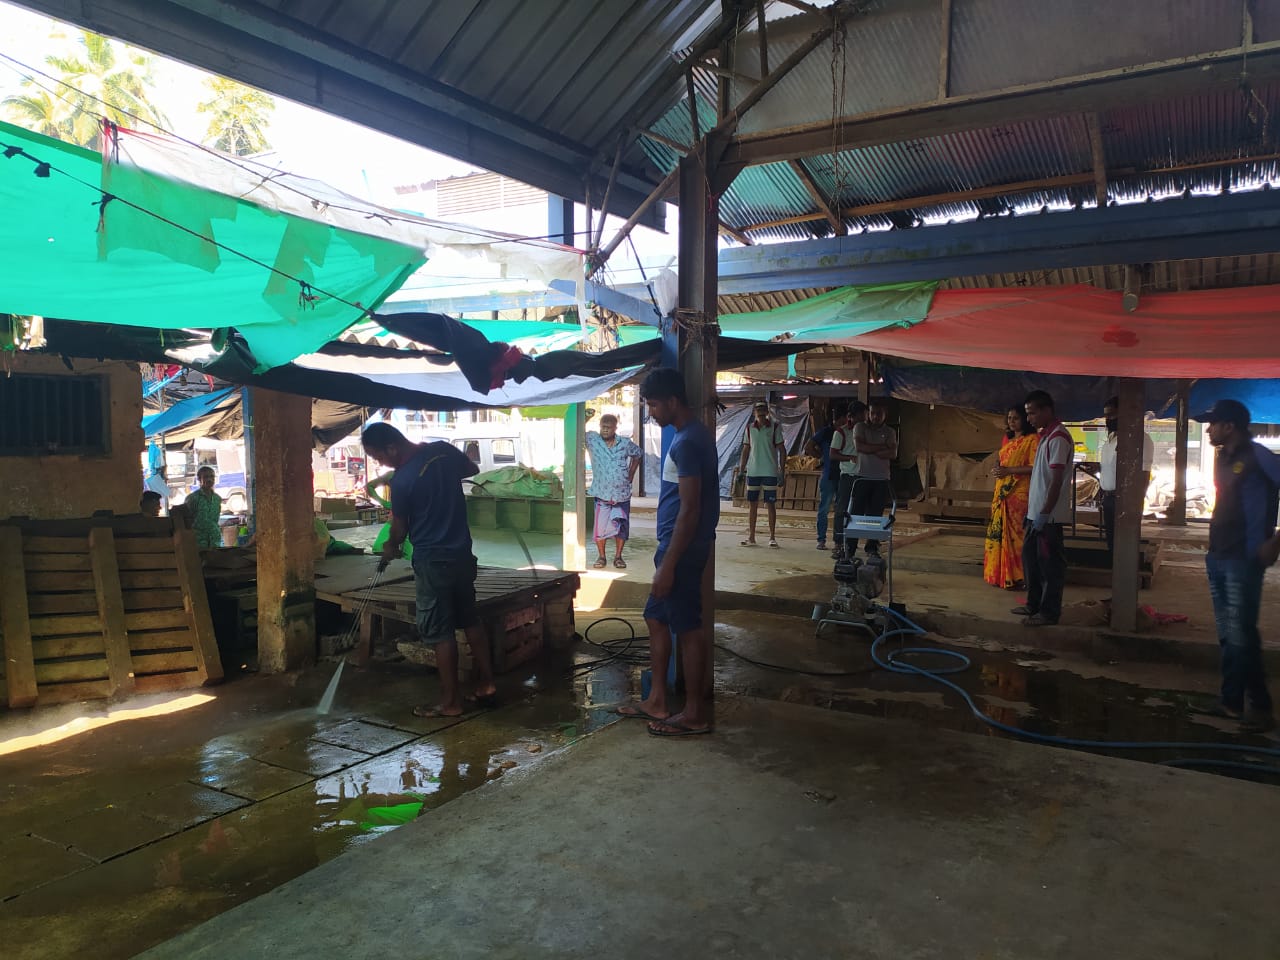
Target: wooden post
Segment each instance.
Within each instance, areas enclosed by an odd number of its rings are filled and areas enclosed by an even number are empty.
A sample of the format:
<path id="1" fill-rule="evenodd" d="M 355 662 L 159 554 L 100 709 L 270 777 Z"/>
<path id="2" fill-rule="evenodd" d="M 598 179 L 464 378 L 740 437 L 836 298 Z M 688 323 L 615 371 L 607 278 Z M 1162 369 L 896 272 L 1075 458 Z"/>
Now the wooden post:
<path id="1" fill-rule="evenodd" d="M 871 379 L 872 371 L 870 354 L 860 351 L 858 363 L 858 399 L 865 404 L 869 403 L 871 396 Z"/>
<path id="2" fill-rule="evenodd" d="M 315 660 L 314 524 L 311 415 L 311 399 L 254 388 L 257 532 L 258 640 L 260 670 L 265 674 L 295 669 Z"/>
<path id="3" fill-rule="evenodd" d="M 113 531 L 110 527 L 94 527 L 89 534 L 89 550 L 99 614 L 102 622 L 108 675 L 108 696 L 131 695 L 135 688 L 132 666 L 132 657 L 126 623 L 125 612 Z"/>
<path id="4" fill-rule="evenodd" d="M 687 396 L 695 415 L 705 423 L 714 436 L 717 419 L 716 375 L 718 342 L 717 306 L 718 284 L 717 236 L 719 219 L 717 195 L 708 189 L 715 176 L 712 145 L 707 143 L 703 152 L 679 160 L 680 211 L 678 280 L 679 304 L 680 369 L 684 375 Z M 715 557 L 713 549 L 706 566 L 703 582 L 703 624 L 710 637 L 714 637 L 715 615 Z M 710 698 L 713 687 L 714 646 L 708 642 L 707 689 L 701 694 Z"/>
<path id="5" fill-rule="evenodd" d="M 564 417 L 564 443 L 562 533 L 562 568 L 566 570 L 584 570 L 586 565 L 586 499 L 584 462 L 585 426 L 585 404 L 570 404 Z"/>
<path id="6" fill-rule="evenodd" d="M 3 633 L 3 646 L 8 708 L 32 706 L 38 696 L 34 668 L 34 655 L 31 635 L 21 529 L 13 526 L 0 527 L 0 629 Z"/>
<path id="7" fill-rule="evenodd" d="M 1186 526 L 1187 477 L 1189 438 L 1189 400 L 1191 380 L 1178 381 L 1176 416 L 1175 477 L 1175 490 L 1173 499 L 1166 509 L 1165 523 L 1169 525 Z"/>
<path id="8" fill-rule="evenodd" d="M 1133 378 L 1118 379 L 1118 436 L 1116 453 L 1117 479 L 1115 521 L 1115 545 L 1113 554 L 1111 628 L 1119 631 L 1132 632 L 1137 628 L 1137 617 L 1142 507 L 1144 495 L 1143 445 L 1143 381 Z"/>

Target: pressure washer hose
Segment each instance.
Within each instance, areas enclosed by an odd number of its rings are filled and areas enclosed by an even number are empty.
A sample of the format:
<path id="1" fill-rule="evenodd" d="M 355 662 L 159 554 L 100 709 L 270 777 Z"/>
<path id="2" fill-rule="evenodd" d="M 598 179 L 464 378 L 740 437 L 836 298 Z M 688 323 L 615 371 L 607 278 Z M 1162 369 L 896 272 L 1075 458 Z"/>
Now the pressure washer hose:
<path id="1" fill-rule="evenodd" d="M 970 658 L 959 652 L 937 647 L 903 647 L 881 656 L 881 646 L 893 637 L 926 635 L 927 631 L 894 609 L 877 604 L 872 608 L 885 614 L 885 627 L 872 643 L 871 658 L 877 666 L 889 672 L 916 675 L 948 687 L 962 698 L 975 718 L 993 728 L 1022 739 L 1045 744 L 1091 750 L 1153 750 L 1249 754 L 1280 758 L 1280 749 L 1219 742 L 1177 742 L 1099 741 L 1057 736 L 1029 731 L 1001 722 L 980 709 L 969 692 L 945 677 L 963 672 L 973 666 Z M 1280 766 L 1237 760 L 1194 757 L 1162 761 L 1165 766 L 1223 768 L 1280 776 Z M 951 666 L 929 669 L 902 659 L 911 656 L 946 657 L 958 662 Z M 891 617 L 902 623 L 902 627 L 892 629 Z"/>

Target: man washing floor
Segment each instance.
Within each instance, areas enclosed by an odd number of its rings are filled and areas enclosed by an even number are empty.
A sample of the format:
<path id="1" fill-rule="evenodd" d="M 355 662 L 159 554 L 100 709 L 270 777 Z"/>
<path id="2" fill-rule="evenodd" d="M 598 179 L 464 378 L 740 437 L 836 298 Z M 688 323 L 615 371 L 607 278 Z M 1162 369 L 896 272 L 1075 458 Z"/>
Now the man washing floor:
<path id="1" fill-rule="evenodd" d="M 484 627 L 477 619 L 475 585 L 477 570 L 461 481 L 478 473 L 478 467 L 452 445 L 442 441 L 415 445 L 389 424 L 379 422 L 364 429 L 361 439 L 367 455 L 396 471 L 390 482 L 391 530 L 382 554 L 382 567 L 401 555 L 401 545 L 407 537 L 412 546 L 412 564 L 415 576 L 417 628 L 422 642 L 434 648 L 442 695 L 438 705 L 415 707 L 412 713 L 420 718 L 458 716 L 465 712 L 458 679 L 458 653 L 455 630 L 463 629 L 475 663 L 477 682 L 469 703 L 483 707 L 496 705 L 496 688 L 493 681 L 492 657 Z"/>

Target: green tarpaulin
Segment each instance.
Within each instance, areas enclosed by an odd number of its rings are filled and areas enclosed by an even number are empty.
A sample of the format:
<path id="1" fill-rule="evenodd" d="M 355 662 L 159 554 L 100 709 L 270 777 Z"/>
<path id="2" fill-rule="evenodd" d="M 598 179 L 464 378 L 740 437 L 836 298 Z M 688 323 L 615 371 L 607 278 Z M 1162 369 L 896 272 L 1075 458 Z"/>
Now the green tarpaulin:
<path id="1" fill-rule="evenodd" d="M 724 336 L 755 340 L 790 339 L 815 342 L 837 341 L 892 326 L 909 326 L 924 320 L 938 283 L 931 281 L 910 283 L 841 287 L 799 302 L 760 312 L 723 314 L 718 318 Z"/>
<path id="2" fill-rule="evenodd" d="M 363 308 L 375 308 L 426 260 L 422 248 L 288 214 L 170 178 L 160 177 L 123 162 L 104 166 L 101 155 L 0 122 L 0 258 L 4 265 L 0 311 L 151 328 L 237 328 L 263 367 L 273 367 L 321 347 L 359 319 Z M 103 206 L 100 188 L 173 221 L 168 224 L 113 200 Z M 228 250 L 192 236 L 181 226 L 214 240 Z"/>

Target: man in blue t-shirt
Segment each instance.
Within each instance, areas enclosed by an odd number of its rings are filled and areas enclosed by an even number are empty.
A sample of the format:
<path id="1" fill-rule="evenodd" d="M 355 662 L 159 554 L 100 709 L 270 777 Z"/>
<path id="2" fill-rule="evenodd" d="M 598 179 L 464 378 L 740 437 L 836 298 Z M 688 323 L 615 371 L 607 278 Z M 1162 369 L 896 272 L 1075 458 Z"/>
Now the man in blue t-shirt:
<path id="1" fill-rule="evenodd" d="M 827 547 L 827 534 L 832 503 L 838 488 L 838 464 L 831 459 L 831 444 L 837 430 L 836 424 L 844 422 L 847 416 L 847 405 L 837 404 L 827 425 L 816 432 L 809 442 L 807 449 L 808 454 L 821 458 L 821 470 L 819 484 L 819 502 L 816 521 L 817 549 L 825 551 Z"/>
<path id="2" fill-rule="evenodd" d="M 475 664 L 478 681 L 469 702 L 482 706 L 497 705 L 491 653 L 486 632 L 476 613 L 475 582 L 477 571 L 461 482 L 479 470 L 460 450 L 445 442 L 413 444 L 391 425 L 377 422 L 366 428 L 361 437 L 367 455 L 396 471 L 390 484 L 392 520 L 379 571 L 400 554 L 405 538 L 411 543 L 416 586 L 416 622 L 421 641 L 434 648 L 441 687 L 441 699 L 438 705 L 414 707 L 413 714 L 419 717 L 460 716 L 464 711 L 458 680 L 458 655 L 455 630 L 464 630 Z"/>
<path id="3" fill-rule="evenodd" d="M 649 732 L 656 736 L 686 736 L 711 733 L 708 674 L 710 631 L 702 622 L 702 580 L 714 544 L 720 509 L 718 460 L 714 436 L 688 406 L 683 377 L 679 370 L 664 368 L 651 371 L 640 389 L 651 417 L 660 427 L 673 426 L 676 432 L 663 464 L 657 515 L 657 547 L 651 592 L 644 613 L 649 632 L 652 683 L 650 695 L 642 701 L 617 707 L 618 715 L 647 719 Z M 679 637 L 687 695 L 683 710 L 673 715 L 667 705 L 667 673 L 673 634 Z"/>
<path id="4" fill-rule="evenodd" d="M 1266 684 L 1258 623 L 1265 570 L 1280 557 L 1280 538 L 1275 535 L 1280 484 L 1280 458 L 1252 439 L 1248 407 L 1238 401 L 1222 398 L 1208 412 L 1194 418 L 1208 425 L 1209 442 L 1218 449 L 1215 462 L 1216 499 L 1210 527 L 1206 566 L 1221 652 L 1222 687 L 1220 700 L 1208 713 L 1237 720 L 1244 732 L 1265 732 L 1275 727 L 1271 697 Z"/>

